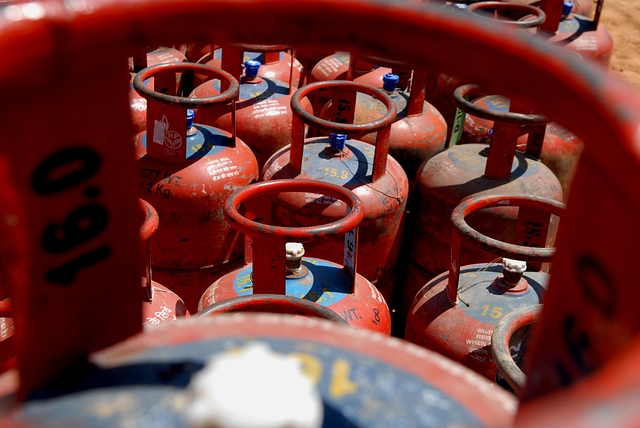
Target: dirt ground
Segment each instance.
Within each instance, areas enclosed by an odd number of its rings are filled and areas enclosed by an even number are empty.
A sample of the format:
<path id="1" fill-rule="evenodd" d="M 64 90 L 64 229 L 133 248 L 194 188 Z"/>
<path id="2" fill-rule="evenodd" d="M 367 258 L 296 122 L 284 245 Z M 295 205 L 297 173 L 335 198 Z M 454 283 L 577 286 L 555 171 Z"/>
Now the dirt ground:
<path id="1" fill-rule="evenodd" d="M 612 36 L 614 43 L 613 55 L 611 62 L 611 68 L 613 73 L 617 73 L 625 79 L 633 84 L 640 90 L 640 0 L 606 0 L 604 1 L 600 23 L 605 26 Z"/>

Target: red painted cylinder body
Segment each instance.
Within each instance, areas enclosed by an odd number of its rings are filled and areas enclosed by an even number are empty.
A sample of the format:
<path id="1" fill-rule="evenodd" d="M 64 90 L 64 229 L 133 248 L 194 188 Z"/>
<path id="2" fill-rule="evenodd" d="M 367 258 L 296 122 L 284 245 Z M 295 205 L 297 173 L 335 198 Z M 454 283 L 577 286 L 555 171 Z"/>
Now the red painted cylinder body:
<path id="1" fill-rule="evenodd" d="M 286 82 L 264 77 L 259 73 L 255 79 L 240 78 L 240 94 L 236 106 L 236 128 L 237 134 L 252 150 L 261 169 L 266 161 L 279 149 L 291 143 L 292 114 L 290 104 L 292 90 Z M 196 113 L 196 120 L 201 123 L 216 127 L 230 132 L 232 128 L 232 118 L 229 112 L 220 108 L 199 109 Z M 195 98 L 209 97 L 219 93 L 220 89 L 218 80 L 210 80 L 194 89 L 190 97 Z M 224 69 L 239 77 L 239 69 L 233 70 L 234 62 L 228 66 L 227 61 L 232 62 L 232 58 L 239 58 L 241 51 L 227 47 L 225 51 L 227 56 L 223 57 Z M 311 104 L 305 99 L 305 108 L 311 112 Z"/>
<path id="2" fill-rule="evenodd" d="M 369 88 L 368 92 L 386 98 L 385 103 L 393 104 L 393 109 L 384 116 L 387 129 L 378 131 L 379 144 L 374 148 L 369 144 L 353 139 L 347 140 L 344 150 L 335 152 L 329 148 L 330 138 L 321 137 L 302 140 L 302 122 L 296 117 L 304 110 L 299 106 L 293 110 L 296 115 L 293 146 L 280 149 L 265 165 L 262 180 L 275 180 L 285 178 L 299 178 L 320 180 L 338 184 L 351 190 L 363 200 L 365 217 L 360 227 L 361 233 L 359 252 L 361 262 L 358 271 L 379 289 L 388 303 L 392 306 L 395 280 L 394 272 L 400 248 L 405 208 L 408 196 L 408 179 L 400 164 L 387 154 L 388 128 L 395 116 L 395 103 L 385 95 L 371 87 L 353 82 L 319 82 L 305 87 L 304 92 L 297 92 L 294 101 L 319 88 L 328 88 L 336 91 L 346 85 L 353 91 Z M 281 195 L 276 203 L 273 216 L 285 224 L 306 226 L 319 222 L 327 222 L 339 215 L 340 209 L 327 201 L 315 201 L 311 210 L 303 209 L 310 201 L 306 198 L 289 195 Z M 340 244 L 333 240 L 308 245 L 308 255 L 336 262 L 343 260 Z M 304 121 L 312 127 L 322 125 L 325 130 L 337 132 L 348 127 L 359 133 L 375 130 L 372 123 L 349 125 L 325 121 L 309 115 Z M 378 119 L 375 123 L 380 124 L 382 119 Z"/>
<path id="3" fill-rule="evenodd" d="M 138 94 L 134 89 L 131 82 L 129 96 L 129 101 L 131 112 L 133 125 L 136 132 L 143 132 L 146 128 L 146 123 L 147 115 L 146 110 L 147 104 L 146 99 Z M 146 66 L 168 63 L 187 62 L 186 57 L 179 51 L 175 49 L 167 47 L 159 47 L 146 53 Z M 135 69 L 135 63 L 133 59 L 129 59 L 129 68 L 130 72 L 140 71 Z M 153 77 L 144 83 L 153 89 Z M 177 77 L 176 84 L 176 90 L 179 80 Z"/>
<path id="4" fill-rule="evenodd" d="M 544 295 L 548 280 L 548 274 L 530 270 L 532 266 L 518 264 L 516 270 L 511 272 L 488 263 L 461 266 L 461 251 L 463 238 L 484 251 L 490 251 L 499 256 L 536 263 L 535 267 L 551 259 L 555 249 L 543 248 L 550 222 L 550 214 L 560 215 L 565 206 L 556 201 L 533 197 L 494 195 L 468 199 L 456 207 L 451 217 L 454 228 L 451 239 L 450 269 L 424 285 L 415 297 L 407 317 L 405 339 L 440 353 L 461 363 L 491 380 L 496 381 L 497 368 L 491 354 L 490 343 L 493 330 L 501 318 L 520 308 L 540 303 Z M 524 242 L 527 246 L 513 245 L 491 240 L 480 234 L 465 222 L 464 217 L 481 209 L 501 205 L 520 206 L 516 229 L 526 235 L 531 235 L 532 225 L 536 225 L 538 235 Z"/>
<path id="5" fill-rule="evenodd" d="M 363 204 L 353 193 L 339 186 L 313 180 L 276 180 L 252 185 L 232 195 L 225 205 L 225 214 L 234 228 L 251 238 L 251 250 L 247 255 L 245 266 L 224 276 L 211 285 L 203 294 L 198 305 L 199 311 L 210 305 L 232 298 L 252 294 L 284 294 L 313 301 L 336 312 L 352 326 L 389 334 L 391 330 L 390 312 L 383 297 L 372 284 L 356 272 L 358 253 L 358 227 L 363 217 Z M 285 195 L 298 195 L 307 200 L 307 205 L 317 200 L 322 207 L 326 201 L 336 202 L 339 220 L 322 222 L 313 226 L 292 226 L 290 222 L 283 221 L 286 227 L 251 222 L 237 212 L 237 207 L 251 198 L 263 198 L 272 194 Z M 293 261 L 288 248 L 286 252 L 287 266 L 285 267 L 285 243 L 304 242 L 307 248 L 310 242 L 331 238 L 340 234 L 343 265 L 316 258 L 303 258 L 300 253 Z M 264 218 L 270 211 L 261 205 L 251 213 L 251 217 Z M 296 264 L 295 269 L 291 268 L 290 263 Z"/>
<path id="6" fill-rule="evenodd" d="M 175 293 L 168 289 L 164 286 L 152 280 L 152 274 L 150 252 L 151 240 L 159 225 L 159 220 L 157 212 L 147 201 L 140 200 L 145 216 L 140 232 L 141 244 L 143 248 L 142 254 L 143 264 L 143 273 L 142 284 L 143 290 L 142 315 L 143 325 L 154 325 L 169 321 L 174 321 L 179 317 L 189 317 L 189 313 L 183 300 Z"/>
<path id="7" fill-rule="evenodd" d="M 212 98 L 201 100 L 173 97 L 184 106 L 169 106 L 153 99 L 152 93 L 147 100 L 154 103 L 154 110 L 149 112 L 150 121 L 147 132 L 139 133 L 134 139 L 138 158 L 136 163 L 139 176 L 140 196 L 154 206 L 162 220 L 152 241 L 151 253 L 154 275 L 159 281 L 182 297 L 190 311 L 196 312 L 198 299 L 211 281 L 228 270 L 236 267 L 242 260 L 242 240 L 224 219 L 222 209 L 225 199 L 236 189 L 246 186 L 258 178 L 257 163 L 250 149 L 238 138 L 222 130 L 204 125 L 194 125 L 187 135 L 185 105 L 205 107 Z M 228 74 L 206 66 L 194 64 L 167 64 L 159 67 L 182 67 L 175 70 L 195 69 L 228 79 L 236 83 L 233 90 L 237 91 L 237 82 Z M 228 91 L 215 98 L 215 103 L 228 102 L 235 97 Z M 164 138 L 156 137 L 162 134 L 164 126 Z"/>
<path id="8" fill-rule="evenodd" d="M 554 122 L 546 125 L 543 147 L 539 157 L 540 161 L 548 167 L 558 178 L 563 190 L 565 204 L 567 200 L 573 179 L 577 169 L 580 156 L 584 148 L 584 144 L 579 137 Z M 467 114 L 465 120 L 461 143 L 467 143 L 490 144 L 491 138 L 490 131 L 493 126 L 493 121 Z M 502 111 L 508 111 L 510 103 L 508 98 L 496 95 L 477 98 L 473 103 L 487 109 Z M 517 149 L 521 152 L 526 152 L 527 140 L 526 133 L 518 138 Z"/>

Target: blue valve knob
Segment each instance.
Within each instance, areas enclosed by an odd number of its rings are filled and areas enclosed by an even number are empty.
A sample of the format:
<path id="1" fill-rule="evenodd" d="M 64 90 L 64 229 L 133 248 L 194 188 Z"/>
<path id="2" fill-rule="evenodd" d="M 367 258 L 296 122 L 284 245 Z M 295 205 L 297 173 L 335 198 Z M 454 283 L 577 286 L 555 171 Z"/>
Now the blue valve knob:
<path id="1" fill-rule="evenodd" d="M 186 129 L 191 129 L 189 128 L 193 127 L 194 117 L 194 110 L 192 109 L 187 109 L 186 116 L 187 121 L 186 124 Z"/>
<path id="2" fill-rule="evenodd" d="M 254 60 L 249 60 L 244 63 L 245 69 L 245 76 L 248 78 L 255 78 L 258 74 L 259 69 L 261 65 L 262 64 L 258 61 Z"/>
<path id="3" fill-rule="evenodd" d="M 571 13 L 574 6 L 574 3 L 570 0 L 565 0 L 563 3 L 562 14 L 563 16 L 567 16 Z"/>
<path id="4" fill-rule="evenodd" d="M 337 151 L 340 151 L 344 149 L 347 138 L 347 135 L 345 134 L 334 133 L 330 133 L 330 144 L 331 148 Z"/>
<path id="5" fill-rule="evenodd" d="M 385 91 L 392 92 L 396 90 L 396 87 L 400 79 L 398 75 L 392 73 L 388 73 L 383 76 L 383 88 Z"/>

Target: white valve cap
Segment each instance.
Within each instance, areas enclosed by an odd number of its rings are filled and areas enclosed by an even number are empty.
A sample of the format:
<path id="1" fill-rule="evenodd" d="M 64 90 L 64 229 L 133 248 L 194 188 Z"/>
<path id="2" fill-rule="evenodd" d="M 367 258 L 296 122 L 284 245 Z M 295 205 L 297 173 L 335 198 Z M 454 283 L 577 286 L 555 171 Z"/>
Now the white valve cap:
<path id="1" fill-rule="evenodd" d="M 287 242 L 285 247 L 286 253 L 286 260 L 293 260 L 300 259 L 304 255 L 305 251 L 304 247 L 302 243 L 292 242 Z"/>
<path id="2" fill-rule="evenodd" d="M 525 272 L 527 268 L 527 265 L 525 261 L 514 260 L 514 259 L 503 258 L 503 269 L 508 272 L 512 273 L 516 273 L 520 274 Z"/>
<path id="3" fill-rule="evenodd" d="M 311 380 L 303 374 L 300 361 L 293 357 L 273 352 L 266 343 L 255 342 L 247 345 L 239 351 L 217 356 L 210 360 L 203 369 L 194 376 L 189 385 L 189 391 L 192 401 L 186 409 L 186 420 L 189 427 L 194 428 L 320 428 L 323 422 L 323 405 L 322 398 Z"/>

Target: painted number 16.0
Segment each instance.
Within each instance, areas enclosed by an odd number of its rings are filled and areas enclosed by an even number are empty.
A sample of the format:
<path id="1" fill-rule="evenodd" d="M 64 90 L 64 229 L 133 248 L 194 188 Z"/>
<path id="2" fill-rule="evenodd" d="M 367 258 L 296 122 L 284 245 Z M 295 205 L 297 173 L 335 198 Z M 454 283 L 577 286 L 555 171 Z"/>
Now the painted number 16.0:
<path id="1" fill-rule="evenodd" d="M 87 200 L 86 204 L 77 207 L 70 212 L 62 221 L 49 223 L 45 228 L 41 237 L 41 244 L 44 251 L 51 254 L 63 254 L 89 242 L 105 230 L 110 215 L 105 207 L 95 201 L 100 194 L 100 190 L 97 186 L 87 185 L 83 192 Z M 39 164 L 32 177 L 31 184 L 33 190 L 40 195 L 53 195 L 61 193 L 84 183 L 96 174 L 100 166 L 101 160 L 98 154 L 92 149 L 85 147 L 72 147 L 58 152 L 49 157 Z M 75 279 L 78 272 L 87 267 L 105 259 L 111 255 L 111 248 L 107 246 L 100 246 L 89 249 L 77 257 L 49 271 L 46 275 L 47 281 L 64 286 L 70 285 Z"/>

